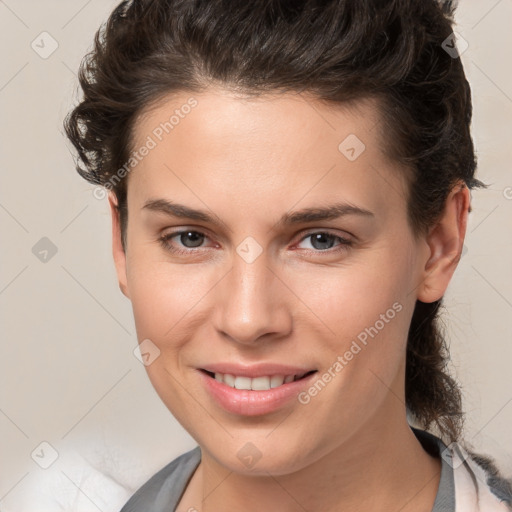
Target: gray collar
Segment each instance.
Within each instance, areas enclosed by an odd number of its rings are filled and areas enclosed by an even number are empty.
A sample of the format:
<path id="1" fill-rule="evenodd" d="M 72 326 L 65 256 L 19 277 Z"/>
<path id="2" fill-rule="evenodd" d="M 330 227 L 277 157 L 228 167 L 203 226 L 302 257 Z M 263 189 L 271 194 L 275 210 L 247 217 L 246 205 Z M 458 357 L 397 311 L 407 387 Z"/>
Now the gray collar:
<path id="1" fill-rule="evenodd" d="M 411 427 L 412 430 L 426 451 L 433 456 L 440 457 L 442 465 L 439 486 L 432 512 L 455 512 L 455 490 L 453 470 L 452 466 L 448 463 L 442 455 L 447 448 L 441 439 L 428 432 Z"/>

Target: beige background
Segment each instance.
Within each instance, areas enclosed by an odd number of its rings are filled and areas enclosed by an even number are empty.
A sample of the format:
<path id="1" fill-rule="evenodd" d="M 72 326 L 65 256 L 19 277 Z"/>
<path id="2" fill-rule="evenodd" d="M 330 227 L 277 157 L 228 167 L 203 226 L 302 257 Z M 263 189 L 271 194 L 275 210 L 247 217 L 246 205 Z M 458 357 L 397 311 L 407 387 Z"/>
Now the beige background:
<path id="1" fill-rule="evenodd" d="M 61 127 L 63 118 L 74 101 L 78 63 L 89 48 L 95 31 L 118 1 L 92 0 L 45 1 L 37 0 L 0 0 L 0 24 L 2 63 L 0 71 L 1 145 L 0 219 L 2 244 L 0 291 L 2 355 L 0 370 L 0 510 L 4 512 L 118 510 L 135 489 L 159 468 L 195 444 L 161 403 L 133 351 L 137 343 L 130 304 L 118 290 L 110 250 L 110 223 L 106 201 L 92 197 L 93 187 L 77 177 Z M 512 388 L 511 384 L 512 336 L 512 176 L 511 172 L 512 72 L 510 64 L 512 0 L 462 0 L 456 29 L 470 45 L 462 57 L 474 92 L 474 136 L 479 158 L 479 177 L 490 185 L 489 190 L 474 192 L 465 252 L 446 298 L 446 322 L 452 345 L 453 368 L 464 387 L 467 416 L 466 438 L 478 449 L 496 457 L 504 473 L 512 477 Z M 44 236 L 51 240 L 58 252 L 43 263 L 31 250 Z M 35 40 L 39 53 L 51 50 L 51 37 L 39 35 L 46 30 L 59 45 L 45 60 L 30 45 Z M 59 458 L 46 470 L 37 465 L 50 462 L 53 451 L 43 441 L 50 443 Z"/>

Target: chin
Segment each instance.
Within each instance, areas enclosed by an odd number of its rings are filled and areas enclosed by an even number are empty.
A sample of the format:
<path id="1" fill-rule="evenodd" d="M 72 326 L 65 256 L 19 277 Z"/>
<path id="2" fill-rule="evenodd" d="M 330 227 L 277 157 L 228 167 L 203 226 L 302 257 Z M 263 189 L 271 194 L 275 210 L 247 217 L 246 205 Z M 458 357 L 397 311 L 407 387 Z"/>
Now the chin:
<path id="1" fill-rule="evenodd" d="M 262 476 L 272 475 L 277 476 L 291 474 L 304 468 L 309 464 L 304 452 L 304 445 L 299 443 L 295 446 L 291 445 L 284 447 L 280 439 L 276 437 L 275 443 L 267 439 L 244 440 L 230 441 L 229 446 L 225 446 L 220 449 L 218 445 L 213 446 L 211 451 L 207 445 L 199 443 L 203 449 L 209 452 L 218 463 L 230 471 L 243 475 Z M 312 463 L 314 458 L 309 457 Z"/>

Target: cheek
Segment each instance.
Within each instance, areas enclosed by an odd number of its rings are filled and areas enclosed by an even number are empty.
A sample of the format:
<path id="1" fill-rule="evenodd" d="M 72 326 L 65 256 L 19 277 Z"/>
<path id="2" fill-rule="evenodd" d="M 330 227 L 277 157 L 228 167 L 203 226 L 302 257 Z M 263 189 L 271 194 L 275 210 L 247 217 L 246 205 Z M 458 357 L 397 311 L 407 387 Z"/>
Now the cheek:
<path id="1" fill-rule="evenodd" d="M 134 278 L 131 284 L 131 295 L 136 325 L 138 333 L 147 337 L 153 336 L 156 340 L 172 340 L 173 331 L 182 330 L 187 321 L 187 316 L 201 300 L 208 288 L 200 272 L 192 273 L 174 272 L 172 268 L 162 268 L 161 272 L 157 270 L 142 272 Z"/>
<path id="2" fill-rule="evenodd" d="M 408 250 L 401 253 L 391 250 L 380 249 L 353 259 L 337 267 L 325 267 L 298 273 L 290 272 L 287 277 L 297 294 L 328 328 L 338 334 L 355 335 L 366 327 L 373 325 L 378 319 L 390 309 L 388 316 L 395 318 L 393 304 L 398 303 L 404 307 L 415 300 L 411 291 L 414 287 L 414 266 Z M 400 324 L 405 329 L 407 325 Z"/>
<path id="3" fill-rule="evenodd" d="M 195 394 L 192 389 L 185 389 L 181 383 L 183 364 L 183 349 L 193 337 L 198 323 L 190 321 L 198 304 L 208 288 L 205 282 L 204 273 L 191 271 L 192 266 L 171 265 L 167 262 L 150 260 L 146 255 L 140 254 L 140 258 L 132 257 L 128 275 L 130 294 L 138 339 L 141 341 L 148 339 L 159 349 L 159 355 L 152 363 L 145 367 L 148 376 L 156 392 L 180 422 L 191 432 L 195 430 L 192 419 L 197 417 L 198 412 L 195 408 L 195 401 L 190 399 L 189 393 Z"/>
<path id="4" fill-rule="evenodd" d="M 142 246 L 133 249 L 127 263 L 127 278 L 137 331 L 139 339 L 150 338 L 159 346 L 165 340 L 173 339 L 173 331 L 200 300 L 205 291 L 204 272 L 199 271 L 195 272 L 191 265 L 181 265 L 171 264 L 162 257 L 154 254 L 158 252 Z"/>
<path id="5" fill-rule="evenodd" d="M 290 274 L 288 279 L 293 279 L 294 289 L 308 307 L 310 323 L 313 312 L 322 331 L 322 346 L 329 366 L 337 361 L 338 356 L 342 356 L 343 372 L 348 377 L 345 383 L 359 381 L 362 388 L 369 387 L 368 377 L 372 377 L 371 371 L 389 383 L 397 373 L 404 357 L 408 330 L 415 302 L 414 293 L 410 293 L 414 286 L 414 258 L 410 248 L 405 241 L 401 247 L 391 244 L 373 249 L 337 268 L 331 267 L 319 268 L 314 272 L 304 272 L 299 279 Z"/>

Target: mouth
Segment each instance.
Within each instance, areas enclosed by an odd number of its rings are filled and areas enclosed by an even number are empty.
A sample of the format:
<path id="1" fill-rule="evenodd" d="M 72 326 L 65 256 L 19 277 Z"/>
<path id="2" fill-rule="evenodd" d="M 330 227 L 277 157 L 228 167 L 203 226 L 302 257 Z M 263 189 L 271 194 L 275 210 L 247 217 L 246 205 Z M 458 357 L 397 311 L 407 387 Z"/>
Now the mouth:
<path id="1" fill-rule="evenodd" d="M 293 407 L 294 402 L 298 405 L 297 396 L 310 386 L 318 370 L 309 368 L 303 365 L 292 365 L 266 361 L 254 364 L 224 362 L 210 363 L 196 367 L 196 371 L 205 390 L 216 406 L 220 406 L 226 412 L 240 416 L 258 416 L 277 412 L 288 407 Z"/>
<path id="2" fill-rule="evenodd" d="M 290 383 L 302 380 L 317 372 L 317 370 L 311 370 L 303 373 L 283 375 L 278 374 L 253 377 L 214 372 L 203 369 L 199 370 L 209 377 L 231 388 L 240 390 L 267 391 L 271 389 L 278 388 Z"/>

